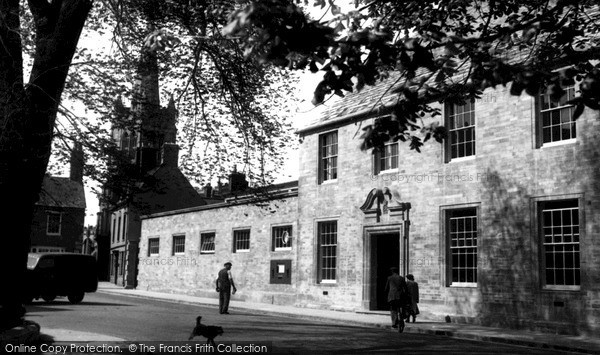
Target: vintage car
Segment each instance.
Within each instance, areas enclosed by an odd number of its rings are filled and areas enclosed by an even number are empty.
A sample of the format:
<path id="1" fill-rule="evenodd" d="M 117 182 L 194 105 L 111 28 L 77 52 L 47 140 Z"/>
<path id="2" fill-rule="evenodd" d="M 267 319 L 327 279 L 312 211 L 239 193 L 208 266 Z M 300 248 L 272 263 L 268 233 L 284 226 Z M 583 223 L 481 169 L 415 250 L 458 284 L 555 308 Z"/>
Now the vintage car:
<path id="1" fill-rule="evenodd" d="M 69 301 L 74 304 L 80 303 L 83 299 L 86 292 L 95 292 L 98 286 L 97 269 L 95 257 L 91 255 L 70 253 L 29 253 L 24 294 L 25 298 L 24 301 L 28 303 L 36 299 L 41 298 L 47 302 L 51 302 L 58 296 L 67 296 Z"/>

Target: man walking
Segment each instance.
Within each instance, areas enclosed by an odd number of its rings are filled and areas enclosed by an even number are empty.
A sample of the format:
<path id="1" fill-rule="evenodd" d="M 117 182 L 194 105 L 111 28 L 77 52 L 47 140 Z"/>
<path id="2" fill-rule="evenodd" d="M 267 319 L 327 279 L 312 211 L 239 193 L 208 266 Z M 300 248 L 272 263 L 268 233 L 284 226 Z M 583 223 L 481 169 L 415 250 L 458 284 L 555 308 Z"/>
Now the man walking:
<path id="1" fill-rule="evenodd" d="M 216 281 L 216 289 L 219 294 L 219 308 L 220 314 L 229 314 L 228 309 L 231 294 L 235 294 L 237 290 L 232 277 L 231 271 L 232 263 L 228 262 L 224 264 L 224 268 L 219 271 L 217 280 Z"/>
<path id="2" fill-rule="evenodd" d="M 407 292 L 406 282 L 404 278 L 399 275 L 399 269 L 396 267 L 391 267 L 390 270 L 392 275 L 388 277 L 385 288 L 385 291 L 388 295 L 388 302 L 390 306 L 392 325 L 393 328 L 398 328 L 399 332 L 403 332 L 405 326 L 401 303 Z"/>
<path id="3" fill-rule="evenodd" d="M 407 287 L 410 294 L 411 300 L 410 311 L 406 318 L 408 323 L 410 315 L 412 318 L 413 324 L 416 320 L 416 316 L 420 313 L 418 308 L 419 298 L 419 292 L 418 283 L 414 281 L 414 276 L 411 274 L 406 275 L 407 281 Z"/>

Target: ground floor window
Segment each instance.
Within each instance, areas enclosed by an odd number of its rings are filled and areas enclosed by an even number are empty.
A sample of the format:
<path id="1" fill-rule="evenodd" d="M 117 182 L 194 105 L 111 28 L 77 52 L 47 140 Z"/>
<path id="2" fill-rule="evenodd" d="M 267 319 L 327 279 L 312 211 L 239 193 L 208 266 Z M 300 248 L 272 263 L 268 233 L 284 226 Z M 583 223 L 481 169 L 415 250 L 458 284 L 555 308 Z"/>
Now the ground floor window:
<path id="1" fill-rule="evenodd" d="M 318 281 L 321 283 L 336 283 L 337 256 L 337 221 L 318 222 Z"/>
<path id="2" fill-rule="evenodd" d="M 449 276 L 451 285 L 472 284 L 477 283 L 477 254 L 478 220 L 476 208 L 446 209 L 446 231 L 447 235 Z"/>
<path id="3" fill-rule="evenodd" d="M 233 248 L 234 246 L 233 252 L 248 252 L 250 248 L 250 230 L 246 229 L 247 230 L 235 230 L 234 233 Z"/>
<path id="4" fill-rule="evenodd" d="M 542 241 L 542 267 L 546 286 L 580 286 L 580 224 L 578 199 L 570 199 L 572 200 L 550 201 L 540 202 L 539 208 L 541 215 L 540 225 Z"/>
<path id="5" fill-rule="evenodd" d="M 180 255 L 185 253 L 185 235 L 177 235 L 173 237 L 172 255 Z"/>
<path id="6" fill-rule="evenodd" d="M 213 232 L 209 232 L 207 233 L 201 233 L 200 237 L 200 241 L 201 245 L 200 252 L 204 254 L 213 254 L 215 251 L 215 233 Z"/>
<path id="7" fill-rule="evenodd" d="M 152 238 L 148 239 L 148 256 L 154 256 L 159 255 L 159 238 Z"/>
<path id="8" fill-rule="evenodd" d="M 291 249 L 292 243 L 291 237 L 292 233 L 292 226 L 278 226 L 272 228 L 272 250 L 274 251 L 283 250 L 287 250 Z"/>

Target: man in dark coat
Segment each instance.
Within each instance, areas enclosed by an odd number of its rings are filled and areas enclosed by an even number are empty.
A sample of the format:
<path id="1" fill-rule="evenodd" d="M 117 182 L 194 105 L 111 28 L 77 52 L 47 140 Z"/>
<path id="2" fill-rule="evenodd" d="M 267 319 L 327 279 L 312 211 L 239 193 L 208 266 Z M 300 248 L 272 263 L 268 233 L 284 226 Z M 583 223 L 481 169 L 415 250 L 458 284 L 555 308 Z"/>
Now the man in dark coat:
<path id="1" fill-rule="evenodd" d="M 225 267 L 219 271 L 217 280 L 216 281 L 216 289 L 219 294 L 219 308 L 220 314 L 229 314 L 228 309 L 231 294 L 235 294 L 237 290 L 232 277 L 231 271 L 232 263 L 228 262 L 224 264 Z"/>
<path id="2" fill-rule="evenodd" d="M 418 283 L 414 281 L 414 276 L 411 274 L 406 275 L 407 281 L 407 286 L 411 299 L 410 311 L 406 318 L 408 322 L 411 315 L 413 324 L 416 320 L 416 316 L 420 313 L 418 308 L 419 298 L 419 292 Z"/>
<path id="3" fill-rule="evenodd" d="M 392 275 L 388 277 L 387 282 L 385 287 L 385 291 L 388 295 L 388 302 L 390 306 L 392 325 L 393 328 L 398 328 L 401 333 L 404 329 L 405 325 L 402 312 L 402 301 L 406 296 L 407 290 L 405 278 L 399 275 L 399 271 L 397 267 L 392 267 L 390 270 Z"/>

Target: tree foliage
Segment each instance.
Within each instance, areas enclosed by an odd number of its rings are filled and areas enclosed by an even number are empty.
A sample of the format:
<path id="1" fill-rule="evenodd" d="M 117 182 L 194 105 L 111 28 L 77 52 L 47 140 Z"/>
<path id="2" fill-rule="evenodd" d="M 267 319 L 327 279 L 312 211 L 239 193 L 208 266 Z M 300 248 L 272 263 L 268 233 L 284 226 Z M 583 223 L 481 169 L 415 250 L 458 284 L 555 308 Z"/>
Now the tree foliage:
<path id="1" fill-rule="evenodd" d="M 282 164 L 283 151 L 288 144 L 291 133 L 289 118 L 294 104 L 288 100 L 295 89 L 296 75 L 273 66 L 264 66 L 243 56 L 237 39 L 224 37 L 220 32 L 226 21 L 226 15 L 235 9 L 233 1 L 167 1 L 115 0 L 97 3 L 88 20 L 79 51 L 74 59 L 74 66 L 67 81 L 64 101 L 80 101 L 94 119 L 82 117 L 66 107 L 62 110 L 66 124 L 57 130 L 58 142 L 74 139 L 85 142 L 90 163 L 86 167 L 87 174 L 104 181 L 115 175 L 103 163 L 109 155 L 114 162 L 118 160 L 107 121 L 132 129 L 135 122 L 118 122 L 129 119 L 127 115 L 116 115 L 115 99 L 122 98 L 126 104 L 132 96 L 132 86 L 141 56 L 145 51 L 157 55 L 160 73 L 161 101 L 164 107 L 171 98 L 178 109 L 178 143 L 181 147 L 180 165 L 184 173 L 200 185 L 226 176 L 236 164 L 255 182 L 265 184 L 273 181 L 273 174 Z M 68 150 L 59 149 L 66 144 L 57 145 L 63 161 L 67 159 Z M 104 52 L 87 48 L 96 43 L 105 47 Z"/>
<path id="2" fill-rule="evenodd" d="M 306 15 L 301 6 L 311 8 L 307 0 L 256 0 L 251 4 L 234 12 L 224 30 L 226 34 L 243 39 L 245 53 L 278 65 L 296 69 L 308 68 L 313 72 L 324 71 L 323 79 L 315 89 L 313 102 L 320 105 L 329 94 L 341 96 L 354 90 L 360 90 L 366 85 L 374 85 L 393 75 L 389 91 L 397 95 L 391 118 L 364 128 L 362 149 L 382 146 L 389 139 L 410 142 L 410 148 L 418 150 L 431 136 L 441 143 L 447 131 L 437 123 L 424 124 L 421 118 L 440 114 L 433 102 L 460 103 L 480 96 L 485 88 L 510 85 L 511 95 L 547 93 L 557 101 L 569 86 L 579 83 L 579 96 L 569 103 L 575 105 L 575 117 L 580 116 L 585 107 L 595 110 L 600 109 L 600 80 L 599 49 L 600 11 L 597 1 L 550 0 L 517 1 L 513 0 L 429 0 L 407 1 L 385 0 L 354 0 L 351 7 L 339 0 L 316 0 L 312 6 L 328 12 L 318 21 Z"/>

